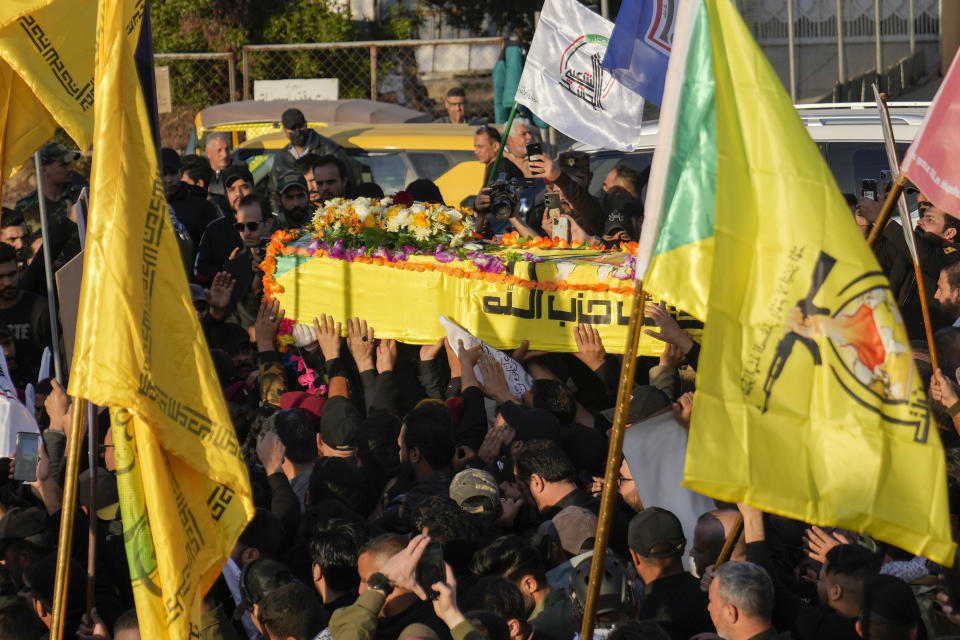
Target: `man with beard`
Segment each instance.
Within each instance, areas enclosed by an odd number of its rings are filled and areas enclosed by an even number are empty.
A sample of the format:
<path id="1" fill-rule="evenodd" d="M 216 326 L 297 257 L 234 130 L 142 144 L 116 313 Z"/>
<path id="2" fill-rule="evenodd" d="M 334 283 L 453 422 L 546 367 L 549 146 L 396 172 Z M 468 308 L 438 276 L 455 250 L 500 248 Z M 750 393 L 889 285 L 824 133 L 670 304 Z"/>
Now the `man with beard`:
<path id="1" fill-rule="evenodd" d="M 308 196 L 308 186 L 302 174 L 294 172 L 283 175 L 279 180 L 277 192 L 277 202 L 280 207 L 277 216 L 278 228 L 283 229 L 290 229 L 304 226 L 309 221 Z"/>
<path id="2" fill-rule="evenodd" d="M 921 214 L 916 226 L 914 237 L 927 293 L 933 331 L 951 325 L 955 318 L 949 316 L 935 303 L 934 294 L 938 287 L 938 280 L 944 268 L 960 260 L 960 220 L 953 214 L 931 204 L 920 206 Z M 899 220 L 890 220 L 874 247 L 874 251 L 882 269 L 887 276 L 904 317 L 904 321 L 911 339 L 925 339 L 922 311 L 912 259 Z M 855 211 L 872 223 L 876 220 L 881 203 L 861 198 Z M 921 192 L 918 196 L 918 203 L 927 203 L 926 199 Z"/>
<path id="3" fill-rule="evenodd" d="M 251 268 L 249 253 L 242 259 L 244 243 L 234 226 L 238 208 L 242 199 L 253 194 L 254 180 L 246 166 L 231 165 L 225 172 L 224 183 L 230 216 L 217 218 L 208 224 L 204 231 L 199 244 L 193 273 L 199 283 L 208 284 L 219 271 L 226 270 L 237 280 L 241 291 L 249 284 Z"/>
<path id="4" fill-rule="evenodd" d="M 941 270 L 934 296 L 946 316 L 953 320 L 952 327 L 960 327 L 960 262 L 955 262 Z"/>
<path id="5" fill-rule="evenodd" d="M 51 344 L 51 336 L 47 301 L 42 297 L 22 290 L 20 286 L 20 273 L 18 267 L 16 250 L 6 244 L 0 243 L 0 324 L 13 339 L 18 359 L 18 363 L 22 363 L 24 371 L 20 372 L 25 379 L 35 380 L 39 369 L 39 365 L 44 347 Z"/>
<path id="6" fill-rule="evenodd" d="M 454 451 L 452 418 L 449 409 L 442 403 L 422 403 L 404 417 L 398 440 L 401 470 L 395 483 L 388 488 L 384 497 L 385 507 L 377 525 L 384 530 L 410 532 L 419 506 L 428 498 L 435 495 L 448 495 L 450 483 L 452 479 L 451 462 Z"/>
<path id="7" fill-rule="evenodd" d="M 299 109 L 291 108 L 284 112 L 281 119 L 283 131 L 290 142 L 285 147 L 275 154 L 270 180 L 271 191 L 278 194 L 280 179 L 287 174 L 296 171 L 295 164 L 298 159 L 309 154 L 315 154 L 320 156 L 333 155 L 343 163 L 349 184 L 353 184 L 353 177 L 350 171 L 348 159 L 342 147 L 334 141 L 321 135 L 315 130 L 308 128 L 305 116 Z"/>

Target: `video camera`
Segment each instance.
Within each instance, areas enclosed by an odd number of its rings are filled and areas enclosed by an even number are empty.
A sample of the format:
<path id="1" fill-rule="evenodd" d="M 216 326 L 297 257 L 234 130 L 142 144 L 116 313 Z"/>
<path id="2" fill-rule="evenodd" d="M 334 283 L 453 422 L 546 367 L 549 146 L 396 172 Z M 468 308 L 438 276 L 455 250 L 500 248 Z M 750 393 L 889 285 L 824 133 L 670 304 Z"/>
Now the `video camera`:
<path id="1" fill-rule="evenodd" d="M 519 206 L 520 192 L 525 189 L 531 189 L 536 187 L 536 180 L 516 177 L 507 179 L 506 173 L 502 172 L 497 175 L 497 180 L 489 186 L 489 194 L 491 202 L 490 210 L 498 221 L 505 221 L 512 217 Z"/>

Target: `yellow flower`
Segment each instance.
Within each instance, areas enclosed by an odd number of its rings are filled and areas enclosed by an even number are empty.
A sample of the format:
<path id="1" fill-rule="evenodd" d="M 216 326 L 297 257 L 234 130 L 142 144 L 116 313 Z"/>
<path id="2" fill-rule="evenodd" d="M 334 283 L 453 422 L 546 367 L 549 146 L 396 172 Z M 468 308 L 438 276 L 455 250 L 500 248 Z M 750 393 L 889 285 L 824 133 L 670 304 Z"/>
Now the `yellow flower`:
<path id="1" fill-rule="evenodd" d="M 369 216 L 364 220 L 363 225 L 366 228 L 372 228 L 376 226 L 376 222 L 374 218 L 374 216 Z"/>
<path id="2" fill-rule="evenodd" d="M 431 226 L 431 222 L 425 213 L 418 213 L 413 216 L 412 220 L 412 224 L 417 227 L 424 228 L 428 228 Z"/>
<path id="3" fill-rule="evenodd" d="M 450 224 L 451 220 L 450 216 L 446 213 L 441 211 L 437 214 L 436 219 L 440 224 L 446 225 Z"/>
<path id="4" fill-rule="evenodd" d="M 456 234 L 456 233 L 460 233 L 463 229 L 463 225 L 462 225 L 458 223 L 457 224 L 453 224 L 451 227 L 451 231 Z"/>

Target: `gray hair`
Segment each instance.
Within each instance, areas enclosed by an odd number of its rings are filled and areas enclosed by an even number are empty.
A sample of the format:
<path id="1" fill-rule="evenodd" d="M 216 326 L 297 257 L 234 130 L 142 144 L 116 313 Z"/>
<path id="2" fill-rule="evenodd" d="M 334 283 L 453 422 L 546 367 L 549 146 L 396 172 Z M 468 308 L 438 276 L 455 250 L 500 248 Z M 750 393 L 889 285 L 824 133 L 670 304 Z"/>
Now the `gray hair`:
<path id="1" fill-rule="evenodd" d="M 774 603 L 774 590 L 772 582 L 764 568 L 752 562 L 727 562 L 719 567 L 716 572 L 717 591 L 725 600 L 734 605 L 747 616 L 769 620 L 772 614 Z"/>
<path id="2" fill-rule="evenodd" d="M 208 146 L 212 140 L 222 140 L 226 144 L 228 148 L 231 146 L 231 137 L 227 133 L 221 132 L 209 132 L 204 138 L 204 150 Z"/>
<path id="3" fill-rule="evenodd" d="M 520 126 L 524 127 L 533 133 L 535 133 L 536 129 L 528 119 L 523 117 L 518 117 L 513 120 L 511 127 L 510 133 L 510 137 L 514 136 L 516 131 L 516 127 Z"/>

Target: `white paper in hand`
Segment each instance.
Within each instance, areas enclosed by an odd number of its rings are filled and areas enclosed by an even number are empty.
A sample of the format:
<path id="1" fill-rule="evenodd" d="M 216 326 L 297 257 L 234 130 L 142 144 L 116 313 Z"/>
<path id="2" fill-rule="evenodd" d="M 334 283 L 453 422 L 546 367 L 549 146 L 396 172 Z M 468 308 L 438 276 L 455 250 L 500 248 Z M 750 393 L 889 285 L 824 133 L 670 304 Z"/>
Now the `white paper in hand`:
<path id="1" fill-rule="evenodd" d="M 520 363 L 511 357 L 492 347 L 477 338 L 461 326 L 443 315 L 439 315 L 439 320 L 450 344 L 457 352 L 459 341 L 463 341 L 464 348 L 468 349 L 479 343 L 483 352 L 494 357 L 503 368 L 504 374 L 512 395 L 519 399 L 532 388 L 533 379 Z M 475 366 L 474 370 L 479 382 L 484 382 L 479 366 Z"/>
<path id="2" fill-rule="evenodd" d="M 45 347 L 41 357 L 41 363 L 37 383 L 49 379 L 53 377 L 51 372 L 52 354 L 50 346 Z"/>
<path id="3" fill-rule="evenodd" d="M 7 364 L 2 351 L 0 351 L 0 457 L 8 457 L 15 452 L 17 432 L 40 433 L 32 411 L 30 411 L 20 402 L 8 370 Z"/>

